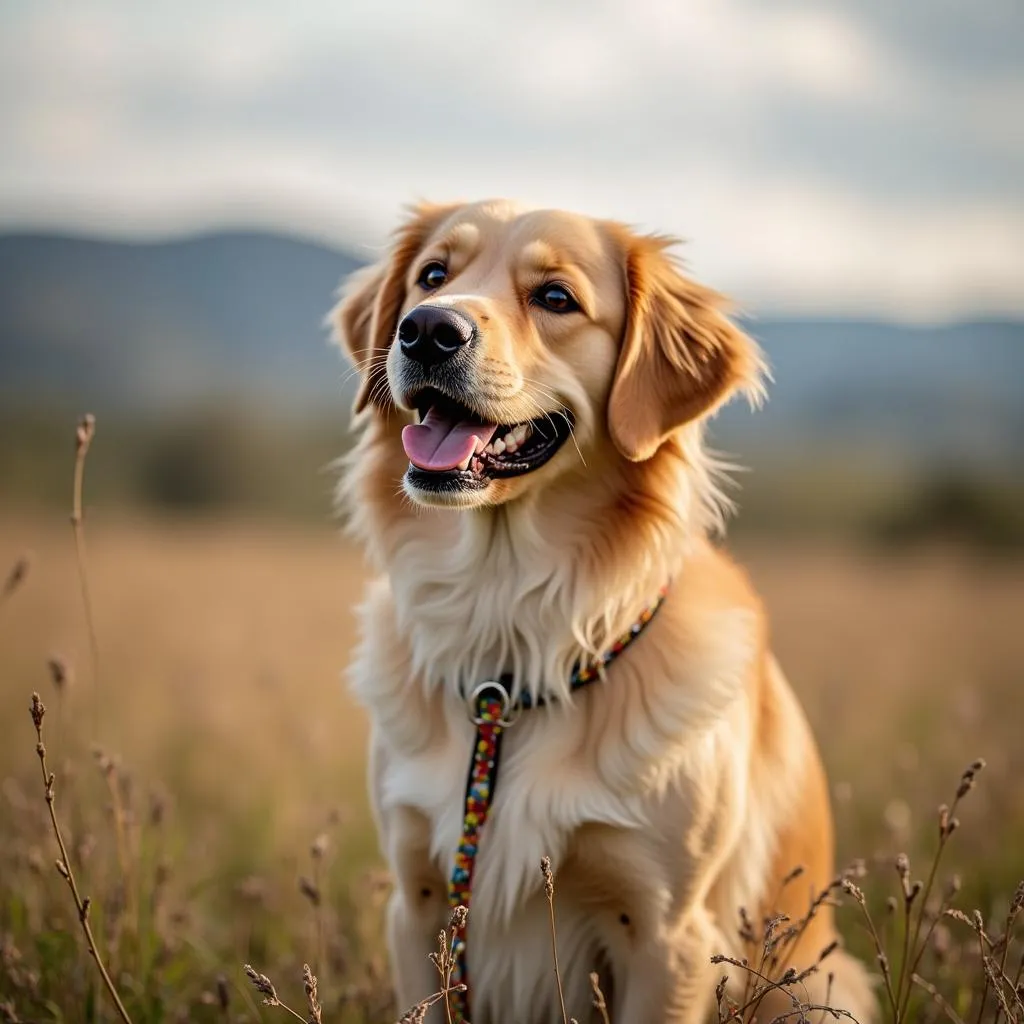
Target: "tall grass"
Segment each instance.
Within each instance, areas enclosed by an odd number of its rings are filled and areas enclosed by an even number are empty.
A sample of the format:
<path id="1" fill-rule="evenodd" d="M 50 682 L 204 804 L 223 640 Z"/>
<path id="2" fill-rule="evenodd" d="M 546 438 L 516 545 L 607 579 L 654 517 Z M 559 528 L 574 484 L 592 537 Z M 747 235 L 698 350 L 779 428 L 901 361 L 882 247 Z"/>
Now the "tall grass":
<path id="1" fill-rule="evenodd" d="M 377 920 L 387 884 L 378 874 L 358 877 L 354 896 L 339 883 L 352 869 L 331 863 L 332 835 L 344 835 L 344 824 L 336 820 L 307 844 L 308 866 L 290 865 L 298 906 L 276 907 L 259 875 L 240 875 L 222 861 L 188 879 L 192 837 L 168 832 L 173 802 L 157 789 L 148 794 L 116 757 L 94 749 L 92 773 L 44 742 L 45 704 L 36 692 L 29 707 L 42 781 L 42 796 L 32 797 L 13 777 L 5 780 L 3 794 L 15 817 L 0 860 L 0 1020 L 12 1021 L 239 1021 L 260 1019 L 261 1005 L 309 1022 L 414 1022 L 449 1006 L 452 973 L 451 934 L 442 932 L 430 957 L 438 973 L 438 988 L 400 1016 L 391 1001 Z M 825 904 L 837 905 L 849 944 L 875 958 L 884 1021 L 894 1024 L 948 1020 L 961 1024 L 1024 1024 L 1024 947 L 1017 929 L 1024 903 L 1024 882 L 1012 892 L 976 878 L 966 887 L 955 873 L 944 874 L 950 850 L 962 836 L 960 807 L 975 787 L 984 763 L 977 760 L 964 771 L 949 802 L 934 813 L 933 850 L 918 880 L 906 853 L 855 863 L 812 899 L 798 922 L 775 914 L 755 923 L 742 911 L 734 927 L 749 956 L 716 955 L 712 961 L 730 969 L 717 988 L 713 1007 L 719 1024 L 754 1024 L 768 994 L 783 994 L 791 1008 L 773 1020 L 805 1020 L 817 1013 L 836 1020 L 850 1016 L 843 1007 L 808 1002 L 804 984 L 812 974 L 828 973 L 833 947 L 813 952 L 804 967 L 792 966 L 795 950 L 810 921 Z M 72 521 L 92 680 L 99 681 L 100 646 L 85 550 L 83 490 L 85 459 L 95 432 L 95 420 L 85 417 L 76 430 Z M 545 858 L 541 868 L 550 914 L 553 987 L 564 1023 L 575 1013 L 611 1024 L 610 1012 L 596 974 L 591 974 L 593 1002 L 588 1008 L 564 1005 L 562 971 L 590 970 L 591 965 L 559 963 L 556 923 L 556 868 Z M 33 560 L 28 554 L 17 557 L 0 590 L 0 622 L 30 580 Z M 52 655 L 47 666 L 60 714 L 75 675 L 67 659 Z M 267 964 L 304 994 L 301 1011 L 286 1003 L 270 978 L 244 959 Z M 87 733 L 80 713 L 58 726 L 59 740 L 80 751 Z M 213 785 L 243 791 L 246 785 L 224 751 Z M 984 911 L 962 900 L 967 890 L 975 900 L 987 893 Z M 202 917 L 193 912 L 199 902 L 222 910 Z M 802 877 L 796 865 L 784 885 Z M 997 828 L 1000 822 L 986 821 L 974 828 Z M 58 878 L 64 896 L 49 883 Z"/>

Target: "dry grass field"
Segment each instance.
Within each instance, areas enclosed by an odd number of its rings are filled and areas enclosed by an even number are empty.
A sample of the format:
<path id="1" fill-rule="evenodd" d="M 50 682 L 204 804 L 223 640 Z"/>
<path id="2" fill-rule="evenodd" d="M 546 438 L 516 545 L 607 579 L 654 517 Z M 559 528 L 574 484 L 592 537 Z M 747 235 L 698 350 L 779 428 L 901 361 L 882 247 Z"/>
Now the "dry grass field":
<path id="1" fill-rule="evenodd" d="M 380 870 L 362 785 L 365 719 L 348 697 L 341 677 L 353 635 L 352 607 L 365 574 L 359 556 L 334 532 L 226 521 L 185 524 L 116 519 L 93 512 L 86 525 L 89 574 L 100 654 L 99 681 L 93 679 L 71 530 L 65 521 L 10 516 L 0 519 L 0 576 L 30 551 L 29 573 L 0 603 L 0 1020 L 83 1021 L 116 1019 L 84 945 L 67 885 L 58 873 L 28 703 L 37 690 L 48 708 L 43 726 L 49 768 L 55 772 L 55 804 L 79 886 L 92 900 L 91 923 L 128 1011 L 136 1022 L 277 1019 L 243 975 L 243 962 L 268 974 L 292 1005 L 303 1006 L 302 963 L 315 968 L 324 1021 L 391 1020 L 377 920 L 386 882 Z M 904 555 L 859 552 L 850 548 L 747 541 L 739 553 L 770 608 L 776 649 L 816 729 L 833 785 L 842 864 L 862 856 L 868 872 L 857 884 L 898 947 L 899 923 L 885 909 L 886 896 L 900 891 L 894 856 L 906 851 L 914 878 L 925 873 L 937 842 L 936 807 L 951 798 L 963 767 L 979 756 L 989 763 L 957 813 L 962 821 L 943 861 L 940 884 L 955 870 L 963 882 L 957 905 L 980 911 L 995 938 L 1024 865 L 1024 712 L 1020 701 L 1024 657 L 1024 562 L 984 560 L 959 550 L 931 548 Z M 951 919 L 936 928 L 928 961 L 950 1007 L 926 1000 L 910 1019 L 994 1019 L 996 998 L 983 1009 L 960 978 L 977 940 L 969 926 Z M 858 907 L 851 900 L 838 912 L 849 944 L 871 955 Z M 54 681 L 53 657 L 66 666 L 67 682 Z M 986 952 L 999 963 L 998 942 Z"/>

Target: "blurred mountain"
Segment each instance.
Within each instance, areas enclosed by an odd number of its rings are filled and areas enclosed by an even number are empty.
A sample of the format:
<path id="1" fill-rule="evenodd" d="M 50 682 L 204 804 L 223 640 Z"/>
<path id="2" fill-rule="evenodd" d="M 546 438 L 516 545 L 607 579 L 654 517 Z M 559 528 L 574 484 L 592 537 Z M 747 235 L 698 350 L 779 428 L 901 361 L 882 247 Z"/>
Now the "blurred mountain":
<path id="1" fill-rule="evenodd" d="M 301 240 L 262 233 L 233 232 L 148 244 L 41 235 L 0 235 L 0 394 L 75 400 L 78 406 L 95 405 L 132 411 L 244 395 L 300 406 L 311 401 L 335 401 L 346 369 L 322 324 L 338 285 L 360 262 L 352 256 Z"/>
<path id="2" fill-rule="evenodd" d="M 246 398 L 303 413 L 348 402 L 354 384 L 336 350 L 329 344 L 323 320 L 339 282 L 361 262 L 355 255 L 299 239 L 261 233 L 232 232 L 147 244 L 25 234 L 0 236 L 0 401 L 56 400 L 126 413 L 174 409 L 188 402 Z M 766 349 L 775 379 L 767 406 L 752 419 L 742 407 L 728 408 L 715 426 L 715 437 L 732 450 L 864 449 L 920 461 L 1019 467 L 1024 446 L 1024 322 L 974 321 L 926 328 L 857 319 L 753 318 L 745 325 Z"/>
<path id="3" fill-rule="evenodd" d="M 1024 322 L 981 320 L 931 326 L 915 326 L 875 321 L 843 319 L 751 319 L 744 326 L 763 346 L 773 371 L 768 401 L 752 420 L 742 405 L 727 408 L 716 425 L 717 434 L 733 445 L 784 448 L 794 455 L 810 449 L 876 453 L 891 460 L 945 467 L 965 466 L 1015 469 L 1020 476 L 1024 460 Z"/>

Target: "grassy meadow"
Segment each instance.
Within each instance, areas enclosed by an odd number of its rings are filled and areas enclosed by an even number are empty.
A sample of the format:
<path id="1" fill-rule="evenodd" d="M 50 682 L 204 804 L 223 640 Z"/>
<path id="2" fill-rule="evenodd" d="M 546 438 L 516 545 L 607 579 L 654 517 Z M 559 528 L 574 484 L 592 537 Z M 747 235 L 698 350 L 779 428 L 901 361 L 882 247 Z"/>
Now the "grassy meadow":
<path id="1" fill-rule="evenodd" d="M 100 658 L 95 679 L 71 528 L 64 515 L 7 513 L 0 517 L 0 579 L 28 553 L 27 571 L 8 582 L 0 607 L 0 1020 L 78 1022 L 118 1019 L 83 940 L 73 899 L 59 871 L 29 705 L 36 690 L 47 708 L 42 727 L 58 818 L 98 946 L 132 1021 L 286 1020 L 281 1007 L 265 1007 L 241 966 L 250 962 L 306 1020 L 301 965 L 312 965 L 324 1022 L 394 1021 L 405 1008 L 390 1007 L 378 918 L 388 883 L 378 858 L 362 783 L 366 720 L 348 696 L 341 677 L 354 631 L 351 609 L 366 574 L 359 555 L 329 526 L 258 523 L 237 518 L 162 519 L 90 509 L 85 525 L 88 577 Z M 901 553 L 841 542 L 741 537 L 737 550 L 771 611 L 775 648 L 815 728 L 830 775 L 837 819 L 840 864 L 863 858 L 838 913 L 847 942 L 870 959 L 874 954 L 855 895 L 863 889 L 894 972 L 899 967 L 904 898 L 894 857 L 908 853 L 911 879 L 925 876 L 939 840 L 937 806 L 950 801 L 964 767 L 980 756 L 988 765 L 961 804 L 934 890 L 918 898 L 929 946 L 922 963 L 943 1002 L 918 987 L 903 1020 L 1021 1019 L 1011 984 L 1022 954 L 1020 940 L 1004 954 L 998 942 L 1015 887 L 1024 874 L 1024 721 L 1020 700 L 1024 645 L 1024 559 L 929 543 Z M 956 906 L 982 912 L 986 939 L 966 920 L 930 920 L 953 872 L 960 876 Z M 985 975 L 978 948 L 1011 982 L 980 1001 Z"/>

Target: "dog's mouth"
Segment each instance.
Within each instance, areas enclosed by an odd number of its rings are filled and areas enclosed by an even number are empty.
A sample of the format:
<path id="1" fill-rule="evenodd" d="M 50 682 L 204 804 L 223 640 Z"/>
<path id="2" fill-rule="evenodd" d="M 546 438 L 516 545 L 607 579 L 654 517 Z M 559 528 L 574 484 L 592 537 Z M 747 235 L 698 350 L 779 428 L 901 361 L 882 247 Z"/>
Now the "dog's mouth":
<path id="1" fill-rule="evenodd" d="M 409 473 L 414 482 L 431 487 L 441 484 L 480 487 L 492 479 L 515 477 L 534 471 L 549 461 L 571 434 L 573 422 L 571 412 L 563 410 L 514 424 L 489 423 L 471 409 L 433 389 L 428 389 L 418 393 L 413 402 L 419 418 L 419 423 L 407 425 L 402 432 L 403 447 L 410 462 Z"/>

